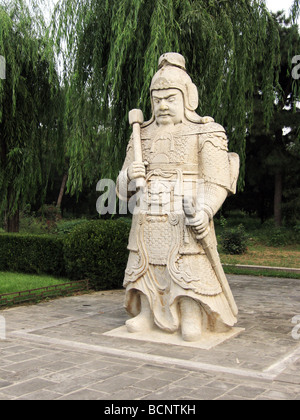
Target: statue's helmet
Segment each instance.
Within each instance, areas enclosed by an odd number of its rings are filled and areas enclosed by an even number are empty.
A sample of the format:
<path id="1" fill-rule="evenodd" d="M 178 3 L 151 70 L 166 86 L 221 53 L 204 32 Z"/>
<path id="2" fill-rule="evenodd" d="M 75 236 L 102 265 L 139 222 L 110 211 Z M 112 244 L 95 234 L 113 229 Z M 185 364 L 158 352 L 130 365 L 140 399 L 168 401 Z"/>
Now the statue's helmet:
<path id="1" fill-rule="evenodd" d="M 183 95 L 185 108 L 189 111 L 194 112 L 198 106 L 198 92 L 197 88 L 186 71 L 185 60 L 181 54 L 170 52 L 172 53 L 165 53 L 159 58 L 158 71 L 153 77 L 150 88 L 151 100 L 152 103 L 152 94 L 153 90 L 172 89 L 179 89 Z M 152 110 L 153 108 L 153 102 L 152 104 Z"/>

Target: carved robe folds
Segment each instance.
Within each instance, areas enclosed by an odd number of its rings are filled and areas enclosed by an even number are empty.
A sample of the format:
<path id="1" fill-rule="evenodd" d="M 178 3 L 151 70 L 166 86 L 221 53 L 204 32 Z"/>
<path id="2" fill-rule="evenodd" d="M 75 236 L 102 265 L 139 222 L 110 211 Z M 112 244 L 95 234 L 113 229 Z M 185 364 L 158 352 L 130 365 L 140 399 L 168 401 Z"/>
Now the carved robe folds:
<path id="1" fill-rule="evenodd" d="M 148 125 L 143 126 L 141 131 L 143 159 L 146 164 L 146 188 L 133 217 L 128 247 L 130 253 L 124 281 L 126 289 L 125 307 L 132 316 L 137 316 L 140 311 L 140 292 L 147 297 L 154 316 L 155 325 L 166 331 L 174 332 L 179 328 L 180 318 L 178 302 L 181 297 L 190 297 L 201 304 L 201 309 L 206 328 L 214 328 L 219 321 L 232 327 L 237 321 L 223 290 L 219 280 L 201 244 L 188 224 L 182 203 L 183 197 L 189 197 L 193 199 L 197 211 L 204 210 L 210 217 L 210 242 L 217 247 L 213 223 L 213 217 L 221 207 L 228 194 L 235 193 L 239 164 L 237 155 L 228 153 L 227 140 L 223 127 L 215 123 L 202 124 L 194 123 L 184 123 L 163 132 L 153 121 Z M 118 178 L 117 187 L 119 198 L 128 199 L 137 191 L 128 191 L 127 169 L 134 159 L 132 140 L 128 146 L 126 160 Z"/>

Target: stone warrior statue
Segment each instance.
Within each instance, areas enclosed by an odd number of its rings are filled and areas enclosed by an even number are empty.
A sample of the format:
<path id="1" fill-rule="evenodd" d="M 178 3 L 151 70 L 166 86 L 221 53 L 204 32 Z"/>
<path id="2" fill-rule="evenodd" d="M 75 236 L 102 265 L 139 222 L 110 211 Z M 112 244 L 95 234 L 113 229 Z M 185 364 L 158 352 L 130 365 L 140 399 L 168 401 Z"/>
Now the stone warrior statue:
<path id="1" fill-rule="evenodd" d="M 239 170 L 239 156 L 228 152 L 228 143 L 224 128 L 209 117 L 202 118 L 194 112 L 198 106 L 198 91 L 186 71 L 184 57 L 177 53 L 166 53 L 159 59 L 159 70 L 153 77 L 150 89 L 153 115 L 150 121 L 144 123 L 140 114 L 133 122 L 134 130 L 127 149 L 126 159 L 117 181 L 117 192 L 120 200 L 129 200 L 136 193 L 134 185 L 142 186 L 138 204 L 134 212 L 128 247 L 130 252 L 124 282 L 126 288 L 125 307 L 132 318 L 125 323 L 129 332 L 143 332 L 156 326 L 169 333 L 180 331 L 184 341 L 198 341 L 205 332 L 226 332 L 237 322 L 237 308 L 220 262 L 214 230 L 213 219 L 228 195 L 235 193 Z"/>

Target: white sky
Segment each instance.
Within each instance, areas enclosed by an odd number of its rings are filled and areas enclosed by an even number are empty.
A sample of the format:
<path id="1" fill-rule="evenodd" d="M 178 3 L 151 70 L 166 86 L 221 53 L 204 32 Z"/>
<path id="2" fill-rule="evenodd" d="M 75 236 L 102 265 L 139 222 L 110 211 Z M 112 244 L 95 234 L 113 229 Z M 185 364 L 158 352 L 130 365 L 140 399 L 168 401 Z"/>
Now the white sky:
<path id="1" fill-rule="evenodd" d="M 289 15 L 290 10 L 293 3 L 293 0 L 266 0 L 266 4 L 269 10 L 273 12 L 276 12 L 280 10 L 284 10 L 286 11 L 286 15 Z"/>
<path id="2" fill-rule="evenodd" d="M 266 4 L 269 10 L 273 12 L 276 12 L 280 10 L 285 10 L 287 16 L 288 15 L 289 15 L 290 10 L 293 3 L 293 0 L 266 0 Z M 44 9 L 48 15 L 47 10 L 51 10 L 53 7 L 59 0 L 44 0 Z M 300 23 L 300 17 L 299 19 L 299 25 Z M 30 0 L 26 0 L 29 1 L 30 4 Z"/>
<path id="3" fill-rule="evenodd" d="M 269 9 L 273 12 L 276 12 L 280 10 L 284 10 L 288 12 L 292 5 L 293 1 L 294 0 L 266 0 L 266 4 Z"/>

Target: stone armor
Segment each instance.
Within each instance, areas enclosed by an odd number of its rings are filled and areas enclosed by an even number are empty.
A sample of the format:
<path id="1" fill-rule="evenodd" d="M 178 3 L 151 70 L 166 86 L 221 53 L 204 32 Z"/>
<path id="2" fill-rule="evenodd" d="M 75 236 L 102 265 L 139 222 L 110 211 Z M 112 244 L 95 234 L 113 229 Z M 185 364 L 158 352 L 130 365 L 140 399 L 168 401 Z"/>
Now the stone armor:
<path id="1" fill-rule="evenodd" d="M 140 292 L 147 297 L 157 326 L 168 332 L 174 332 L 179 328 L 180 318 L 178 311 L 178 302 L 181 297 L 186 296 L 200 303 L 206 329 L 213 329 L 218 321 L 232 327 L 237 320 L 223 291 L 219 280 L 203 248 L 201 241 L 197 240 L 194 232 L 188 225 L 182 202 L 183 197 L 189 196 L 194 202 L 196 211 L 204 210 L 210 217 L 210 242 L 215 249 L 217 245 L 214 231 L 213 218 L 222 205 L 228 194 L 235 193 L 239 164 L 237 155 L 228 153 L 227 138 L 223 127 L 213 122 L 202 124 L 188 121 L 164 131 L 160 130 L 153 120 L 141 127 L 141 138 L 143 159 L 146 165 L 146 188 L 134 213 L 128 247 L 130 253 L 124 281 L 126 292 L 125 308 L 133 316 L 138 316 L 140 309 Z M 117 182 L 117 191 L 120 198 L 129 200 L 136 191 L 128 191 L 129 186 L 127 170 L 134 160 L 132 138 L 128 146 L 125 162 Z"/>

